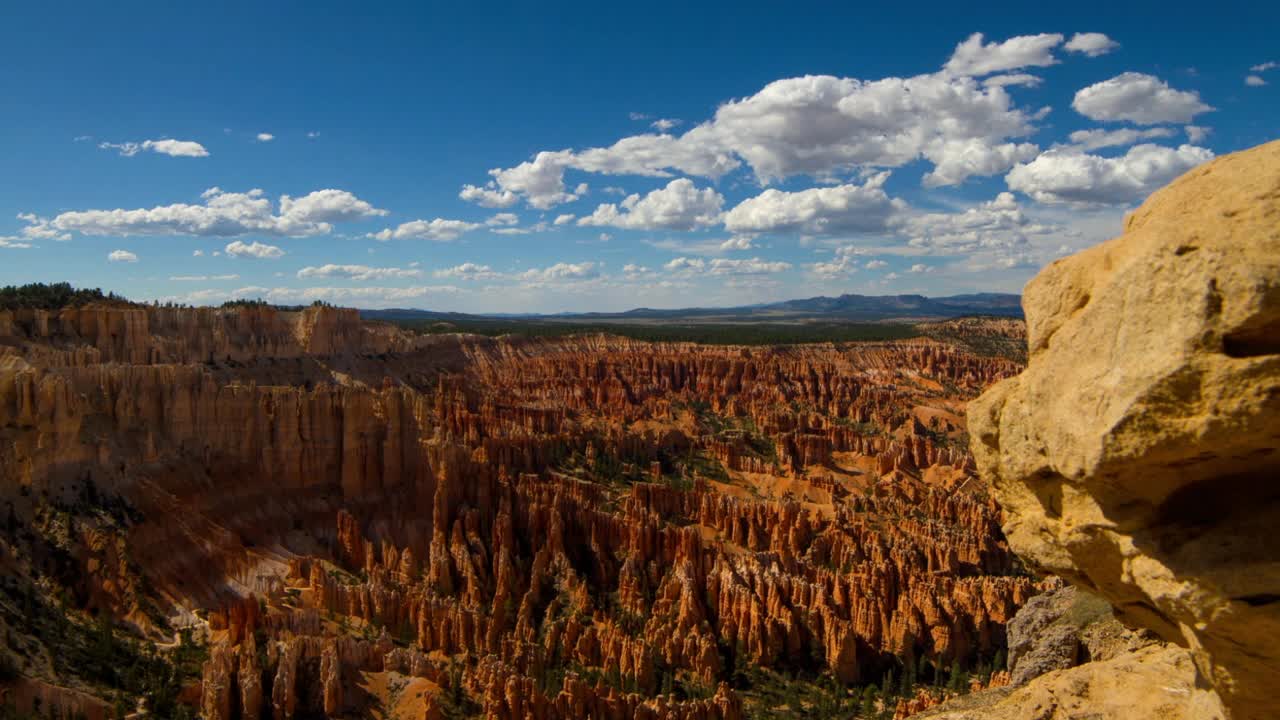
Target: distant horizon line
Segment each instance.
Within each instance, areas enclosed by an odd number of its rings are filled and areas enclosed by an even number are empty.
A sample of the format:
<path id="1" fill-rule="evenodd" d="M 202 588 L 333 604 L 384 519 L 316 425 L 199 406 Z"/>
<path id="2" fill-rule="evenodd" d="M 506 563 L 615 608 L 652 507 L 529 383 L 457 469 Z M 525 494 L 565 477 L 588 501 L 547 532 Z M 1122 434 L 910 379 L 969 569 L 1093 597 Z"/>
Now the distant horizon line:
<path id="1" fill-rule="evenodd" d="M 339 308 L 356 310 L 362 313 L 418 313 L 440 315 L 499 318 L 598 317 L 615 317 L 645 313 L 672 314 L 698 312 L 723 312 L 770 308 L 794 304 L 855 299 L 873 302 L 894 300 L 917 299 L 925 302 L 942 303 L 982 299 L 1003 301 L 1002 307 L 1014 303 L 1020 308 L 1021 293 L 995 292 L 972 292 L 933 296 L 916 293 L 901 293 L 874 295 L 855 293 L 842 293 L 838 295 L 818 295 L 738 305 L 685 306 L 668 308 L 648 306 L 640 306 L 617 311 L 566 310 L 555 312 L 467 312 L 408 306 L 368 307 L 341 304 L 319 298 L 309 302 L 273 302 L 259 296 L 232 298 L 221 303 L 199 304 L 180 303 L 158 299 L 136 300 L 110 289 L 83 287 L 65 281 L 49 283 L 38 282 L 0 286 L 0 301 L 6 292 L 15 292 L 28 287 L 41 286 L 52 288 L 61 285 L 67 286 L 73 293 L 98 293 L 102 300 L 118 300 L 138 305 L 173 305 L 196 308 L 220 308 L 243 304 L 260 304 L 277 308 L 305 308 L 319 304 Z"/>

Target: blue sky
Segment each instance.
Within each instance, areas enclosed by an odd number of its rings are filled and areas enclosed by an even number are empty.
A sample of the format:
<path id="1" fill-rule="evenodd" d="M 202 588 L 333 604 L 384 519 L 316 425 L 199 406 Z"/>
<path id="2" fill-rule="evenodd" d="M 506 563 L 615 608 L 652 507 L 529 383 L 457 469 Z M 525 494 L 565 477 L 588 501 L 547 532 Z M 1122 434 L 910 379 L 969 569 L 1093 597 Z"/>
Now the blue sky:
<path id="1" fill-rule="evenodd" d="M 188 9 L 157 3 L 47 3 L 6 7 L 0 47 L 0 284 L 64 280 L 148 299 L 209 304 L 236 297 L 485 312 L 592 310 L 739 304 L 822 294 L 1017 291 L 1046 261 L 1118 234 L 1123 214 L 1151 191 L 1202 161 L 1280 137 L 1280 5 L 1216 3 L 1211 9 L 1137 3 L 963 6 L 944 2 L 862 8 L 853 3 L 647 3 L 381 4 L 220 4 Z"/>

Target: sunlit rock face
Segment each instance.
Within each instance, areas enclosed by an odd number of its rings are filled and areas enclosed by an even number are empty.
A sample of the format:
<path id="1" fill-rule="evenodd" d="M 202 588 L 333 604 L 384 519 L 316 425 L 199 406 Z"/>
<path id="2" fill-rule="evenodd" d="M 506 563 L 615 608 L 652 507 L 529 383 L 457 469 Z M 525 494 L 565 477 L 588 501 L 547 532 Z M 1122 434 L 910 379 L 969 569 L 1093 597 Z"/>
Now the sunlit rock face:
<path id="1" fill-rule="evenodd" d="M 1155 194 L 1128 218 L 1124 236 L 1051 264 L 1027 286 L 1024 296 L 1030 356 L 1024 373 L 996 385 L 970 407 L 969 420 L 977 464 L 1005 510 L 1004 529 L 1015 551 L 1027 561 L 1105 596 L 1123 618 L 1188 647 L 1234 718 L 1265 718 L 1280 715 L 1274 684 L 1280 673 L 1280 537 L 1273 531 L 1280 519 L 1280 209 L 1280 141 L 1208 162 Z"/>
<path id="2" fill-rule="evenodd" d="M 767 348 L 645 343 L 601 335 L 550 340 L 413 335 L 330 307 L 285 312 L 259 306 L 225 309 L 92 306 L 68 310 L 0 312 L 0 474 L 19 552 L 4 559 L 5 573 L 62 590 L 70 612 L 96 614 L 171 651 L 173 628 L 190 627 L 209 649 L 180 699 L 209 719 L 340 716 L 380 705 L 426 718 L 466 711 L 497 718 L 740 718 L 768 700 L 744 678 L 754 672 L 790 687 L 832 687 L 830 702 L 848 702 L 844 687 L 877 684 L 890 668 L 986 664 L 1005 647 L 1005 624 L 1036 589 L 1002 540 L 999 509 L 977 476 L 965 443 L 964 404 L 990 384 L 1018 372 L 1020 363 L 931 340 Z M 1003 322 L 957 326 L 987 335 L 1022 331 Z"/>

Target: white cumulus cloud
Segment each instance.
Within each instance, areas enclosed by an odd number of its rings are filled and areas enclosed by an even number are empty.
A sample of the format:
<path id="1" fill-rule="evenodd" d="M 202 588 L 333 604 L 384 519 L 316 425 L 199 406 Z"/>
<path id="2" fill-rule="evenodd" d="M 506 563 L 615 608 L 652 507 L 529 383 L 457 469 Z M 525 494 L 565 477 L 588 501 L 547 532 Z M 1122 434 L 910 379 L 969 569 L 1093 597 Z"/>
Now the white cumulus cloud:
<path id="1" fill-rule="evenodd" d="M 285 253 L 281 248 L 255 241 L 248 244 L 238 240 L 225 245 L 224 251 L 227 255 L 235 257 L 261 259 L 276 259 L 282 257 Z"/>
<path id="2" fill-rule="evenodd" d="M 1076 93 L 1072 106 L 1079 113 L 1091 119 L 1101 121 L 1128 121 L 1143 125 L 1189 122 L 1197 115 L 1214 109 L 1202 102 L 1197 92 L 1173 89 L 1165 82 L 1153 76 L 1134 72 L 1127 72 L 1110 79 L 1085 87 Z"/>
<path id="3" fill-rule="evenodd" d="M 1079 203 L 1121 205 L 1138 201 L 1193 167 L 1214 158 L 1211 150 L 1191 145 L 1182 145 L 1176 149 L 1149 144 L 1132 146 L 1124 156 L 1108 158 L 1076 151 L 1059 149 L 1047 151 L 1029 163 L 1019 165 L 1008 173 L 1006 181 L 1010 189 L 1025 193 L 1041 203 Z"/>
<path id="4" fill-rule="evenodd" d="M 708 260 L 700 258 L 678 257 L 666 263 L 664 269 L 672 273 L 684 275 L 708 274 L 720 276 L 725 275 L 759 275 L 785 272 L 793 267 L 790 263 L 782 261 L 769 261 L 756 257 L 748 259 L 733 259 L 719 258 Z"/>
<path id="5" fill-rule="evenodd" d="M 1069 136 L 1070 144 L 1085 151 L 1114 146 L 1126 146 L 1150 139 L 1171 137 L 1176 134 L 1175 129 L 1164 127 L 1141 130 L 1127 128 L 1114 130 L 1097 129 L 1074 131 Z"/>
<path id="6" fill-rule="evenodd" d="M 467 232 L 481 228 L 483 224 L 457 220 L 437 218 L 429 221 L 419 219 L 401 224 L 393 229 L 389 228 L 378 232 L 369 234 L 370 238 L 381 241 L 410 239 L 411 240 L 428 240 L 446 242 L 454 240 Z"/>
<path id="7" fill-rule="evenodd" d="M 734 236 L 725 240 L 719 245 L 719 249 L 723 251 L 738 250 L 748 250 L 756 247 L 750 237 L 746 236 Z"/>
<path id="8" fill-rule="evenodd" d="M 979 76 L 1027 67 L 1042 67 L 1057 64 L 1051 51 L 1063 42 L 1064 36 L 1056 33 L 1013 37 L 1003 42 L 983 43 L 983 33 L 975 33 L 958 45 L 944 68 L 953 74 Z"/>
<path id="9" fill-rule="evenodd" d="M 735 259 L 717 258 L 710 261 L 708 268 L 709 272 L 714 275 L 756 275 L 778 273 L 784 272 L 793 268 L 790 263 L 782 261 L 768 261 L 756 257 L 748 259 Z"/>
<path id="10" fill-rule="evenodd" d="M 746 164 L 763 185 L 801 174 L 830 181 L 839 173 L 855 169 L 900 167 L 921 158 L 945 164 L 930 176 L 935 184 L 956 183 L 973 173 L 999 174 L 1031 152 L 1027 146 L 1010 140 L 1031 134 L 1045 109 L 1025 109 L 1016 105 L 1005 86 L 1038 82 L 1032 76 L 1018 75 L 985 84 L 974 76 L 1053 63 L 1051 49 L 1062 42 L 1062 35 L 1027 36 L 985 46 L 978 35 L 962 44 L 945 71 L 911 77 L 870 80 L 830 76 L 792 77 L 771 82 L 753 95 L 723 103 L 711 118 L 679 134 L 642 134 L 625 137 L 608 147 L 541 151 L 516 167 L 491 169 L 489 182 L 482 187 L 463 186 L 462 198 L 483 204 L 506 207 L 524 199 L 533 208 L 546 209 L 580 198 L 565 184 L 567 171 L 666 178 L 676 173 L 714 180 Z"/>
<path id="11" fill-rule="evenodd" d="M 1082 53 L 1089 57 L 1097 57 L 1109 53 L 1119 47 L 1119 43 L 1102 33 L 1090 32 L 1076 34 L 1062 46 L 1066 51 Z"/>
<path id="12" fill-rule="evenodd" d="M 523 196 L 532 208 L 545 209 L 577 199 L 577 195 L 567 191 L 564 182 L 564 172 L 572 155 L 569 151 L 551 152 L 539 152 L 532 160 L 509 169 L 496 169 L 489 171 L 493 179 L 483 188 L 465 184 L 458 197 L 488 207 L 511 207 Z"/>
<path id="13" fill-rule="evenodd" d="M 964 140 L 950 140 L 931 143 L 924 151 L 924 156 L 935 164 L 934 170 L 924 175 L 922 183 L 925 187 L 934 187 L 955 185 L 972 176 L 988 176 L 1004 172 L 1018 162 L 1036 157 L 1040 148 L 1033 143 L 1007 143 L 996 145 L 980 139 L 971 138 Z"/>
<path id="14" fill-rule="evenodd" d="M 114 263 L 134 263 L 138 262 L 138 257 L 135 253 L 125 250 L 117 249 L 108 254 L 108 261 Z"/>
<path id="15" fill-rule="evenodd" d="M 167 139 L 147 140 L 139 142 L 127 142 L 119 143 L 101 142 L 98 147 L 102 149 L 113 149 L 118 151 L 121 156 L 131 157 L 145 151 L 176 157 L 206 157 L 210 155 L 205 147 L 198 142 Z"/>
<path id="16" fill-rule="evenodd" d="M 280 199 L 280 207 L 281 215 L 294 221 L 308 223 L 328 223 L 351 222 L 369 218 L 388 215 L 388 211 L 376 208 L 347 191 L 335 189 L 324 189 L 312 192 L 305 196 L 296 199 L 284 194 Z"/>
<path id="17" fill-rule="evenodd" d="M 62 242 L 71 240 L 71 234 L 53 227 L 49 219 L 29 213 L 19 213 L 16 218 L 28 224 L 21 229 L 22 237 L 31 240 L 50 240 Z"/>
<path id="18" fill-rule="evenodd" d="M 433 276 L 440 278 L 455 278 L 465 280 L 495 280 L 501 278 L 502 274 L 493 270 L 490 266 L 468 262 L 454 266 L 434 271 Z"/>
<path id="19" fill-rule="evenodd" d="M 1014 87 L 1018 86 L 1033 87 L 1039 86 L 1042 82 L 1042 78 L 1026 73 L 1012 73 L 991 76 L 983 79 L 983 85 L 987 87 Z"/>
<path id="20" fill-rule="evenodd" d="M 239 274 L 226 274 L 222 275 L 188 275 L 170 276 L 168 280 L 178 282 L 196 282 L 219 281 L 231 281 L 240 279 Z"/>
<path id="21" fill-rule="evenodd" d="M 519 202 L 519 196 L 512 190 L 498 190 L 494 188 L 495 183 L 490 182 L 486 187 L 479 187 L 472 185 L 464 185 L 459 194 L 460 199 L 475 203 L 484 207 L 497 208 L 509 207 Z"/>
<path id="22" fill-rule="evenodd" d="M 933 253 L 954 254 L 978 251 L 1006 252 L 1027 243 L 1029 237 L 1047 235 L 1061 230 L 1057 226 L 1033 221 L 1026 214 L 1012 192 L 1002 192 L 995 198 L 959 212 L 941 213 L 925 213 L 904 218 L 898 232 L 907 237 L 910 246 Z"/>
<path id="23" fill-rule="evenodd" d="M 1192 125 L 1188 125 L 1183 127 L 1188 139 L 1192 144 L 1197 144 L 1205 140 L 1212 131 L 1212 129 L 1208 127 Z"/>
<path id="24" fill-rule="evenodd" d="M 852 245 L 844 245 L 836 248 L 834 257 L 832 261 L 814 263 L 810 265 L 811 271 L 820 278 L 829 280 L 852 274 L 858 270 L 857 259 L 864 251 Z"/>
<path id="25" fill-rule="evenodd" d="M 280 198 L 281 211 L 277 214 L 261 189 L 254 189 L 244 193 L 227 192 L 215 187 L 202 193 L 203 205 L 181 203 L 142 209 L 87 210 L 62 213 L 49 222 L 59 231 L 77 232 L 87 235 L 123 236 L 140 235 L 180 235 L 232 237 L 255 233 L 279 236 L 305 236 L 325 234 L 332 231 L 332 222 L 356 220 L 386 214 L 344 190 L 320 190 L 296 199 L 285 195 Z"/>
<path id="26" fill-rule="evenodd" d="M 322 266 L 307 266 L 298 271 L 296 275 L 299 279 L 318 278 L 342 278 L 359 281 L 413 278 L 422 277 L 422 270 L 387 267 L 382 268 L 360 265 L 347 265 L 327 264 Z"/>
<path id="27" fill-rule="evenodd" d="M 519 224 L 519 217 L 513 213 L 497 213 L 484 222 L 485 224 L 492 227 L 513 226 Z"/>
<path id="28" fill-rule="evenodd" d="M 619 204 L 608 203 L 599 205 L 591 215 L 578 219 L 577 224 L 581 226 L 609 226 L 631 229 L 654 230 L 690 230 L 717 224 L 720 219 L 724 198 L 712 188 L 698 189 L 688 178 L 679 178 L 671 181 L 666 187 L 653 191 L 642 197 L 638 194 L 631 194 Z"/>
<path id="29" fill-rule="evenodd" d="M 567 282 L 576 282 L 597 279 L 600 275 L 599 265 L 594 262 L 588 261 L 580 263 L 570 263 L 560 262 L 545 268 L 531 268 L 517 275 L 526 285 L 551 285 Z"/>
<path id="30" fill-rule="evenodd" d="M 789 192 L 769 188 L 755 197 L 743 201 L 725 214 L 725 226 L 731 233 L 748 234 L 791 231 L 818 234 L 841 232 L 875 232 L 884 230 L 895 213 L 905 208 L 905 202 L 889 197 L 882 188 L 890 173 L 884 172 L 872 176 L 862 184 L 848 184 Z"/>

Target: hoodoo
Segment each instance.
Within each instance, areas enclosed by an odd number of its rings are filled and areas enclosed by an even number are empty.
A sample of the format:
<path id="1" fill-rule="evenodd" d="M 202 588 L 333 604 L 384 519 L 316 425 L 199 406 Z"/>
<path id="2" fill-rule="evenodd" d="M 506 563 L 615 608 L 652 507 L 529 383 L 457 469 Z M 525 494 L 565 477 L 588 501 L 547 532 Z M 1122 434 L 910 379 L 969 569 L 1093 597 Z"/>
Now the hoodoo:
<path id="1" fill-rule="evenodd" d="M 661 717 L 730 720 L 803 701 L 852 710 L 862 699 L 850 690 L 923 675 L 934 685 L 970 669 L 984 681 L 1005 644 L 1005 625 L 1037 588 L 1018 568 L 998 530 L 999 511 L 976 476 L 964 442 L 963 403 L 1021 365 L 936 340 L 765 348 L 646 343 L 603 335 L 547 340 L 414 335 L 324 306 L 289 312 L 258 305 L 224 309 L 89 305 L 65 309 L 0 312 L 0 465 L 11 527 L 5 564 L 20 600 L 0 606 L 21 648 L 15 671 L 128 705 L 149 694 L 159 712 L 199 709 L 208 720 L 357 714 L 375 703 L 408 702 L 414 713 L 480 713 L 497 718 Z M 167 648 L 161 690 L 101 671 L 96 656 L 69 667 L 48 660 L 88 646 L 114 663 L 130 664 L 141 637 Z M 25 603 L 37 621 L 24 626 L 11 611 Z M 1004 320 L 979 332 L 1008 332 Z"/>

